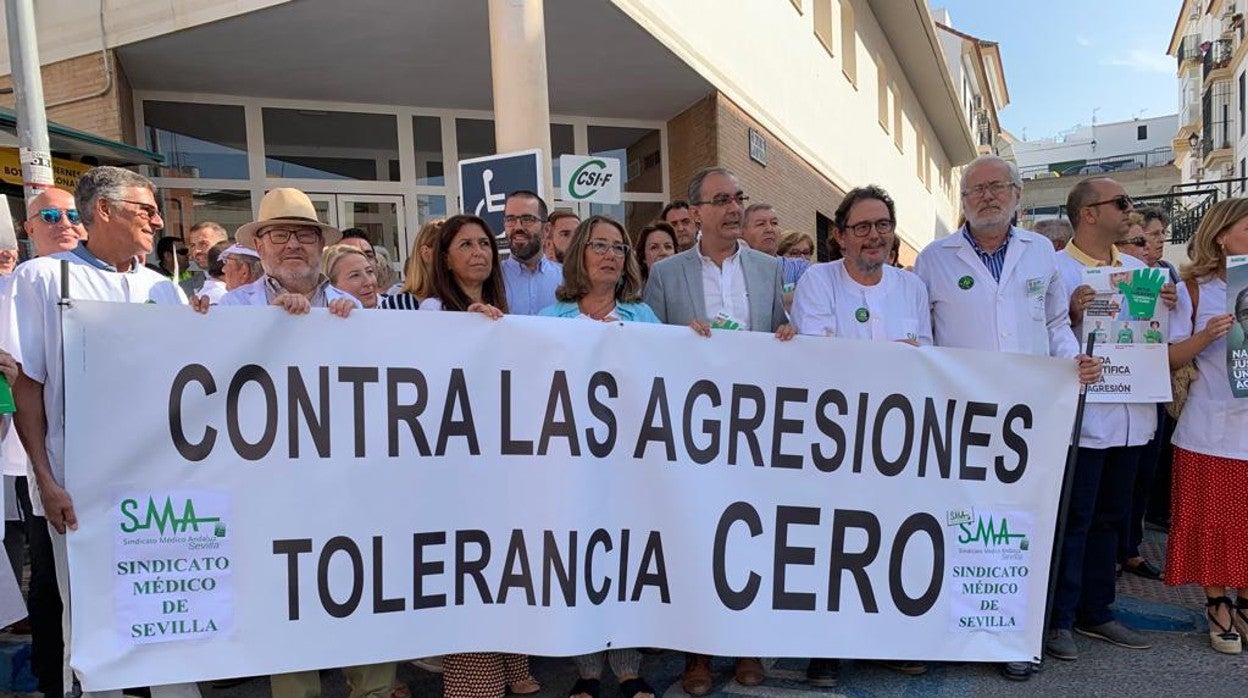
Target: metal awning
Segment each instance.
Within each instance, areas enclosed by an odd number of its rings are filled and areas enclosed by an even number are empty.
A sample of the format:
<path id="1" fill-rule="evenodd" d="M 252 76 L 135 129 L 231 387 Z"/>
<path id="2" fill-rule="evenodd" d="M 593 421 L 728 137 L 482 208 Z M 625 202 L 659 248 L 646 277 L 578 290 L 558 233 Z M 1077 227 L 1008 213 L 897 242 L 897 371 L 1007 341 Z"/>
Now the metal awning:
<path id="1" fill-rule="evenodd" d="M 153 152 L 58 124 L 49 121 L 48 126 L 50 147 L 53 154 L 70 156 L 77 161 L 86 158 L 94 159 L 93 164 L 122 166 L 141 165 L 157 165 L 163 163 L 164 157 Z M 18 148 L 20 143 L 17 133 L 17 119 L 14 111 L 0 107 L 0 148 Z"/>

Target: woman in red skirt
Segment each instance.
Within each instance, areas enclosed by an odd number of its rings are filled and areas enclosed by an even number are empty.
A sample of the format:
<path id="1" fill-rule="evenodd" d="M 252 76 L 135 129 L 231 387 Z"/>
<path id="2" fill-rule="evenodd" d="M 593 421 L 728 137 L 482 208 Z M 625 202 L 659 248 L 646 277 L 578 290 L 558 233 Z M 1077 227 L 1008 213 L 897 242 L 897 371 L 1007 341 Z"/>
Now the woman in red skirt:
<path id="1" fill-rule="evenodd" d="M 1190 247 L 1192 262 L 1183 268 L 1178 303 L 1170 314 L 1170 366 L 1175 369 L 1194 360 L 1198 371 L 1174 433 L 1173 510 L 1165 574 L 1166 585 L 1199 584 L 1205 589 L 1211 644 L 1216 651 L 1238 655 L 1248 634 L 1248 498 L 1242 495 L 1248 479 L 1248 399 L 1234 398 L 1227 373 L 1227 342 L 1248 348 L 1244 330 L 1227 310 L 1227 256 L 1248 254 L 1248 198 L 1234 198 L 1215 204 L 1204 217 Z"/>

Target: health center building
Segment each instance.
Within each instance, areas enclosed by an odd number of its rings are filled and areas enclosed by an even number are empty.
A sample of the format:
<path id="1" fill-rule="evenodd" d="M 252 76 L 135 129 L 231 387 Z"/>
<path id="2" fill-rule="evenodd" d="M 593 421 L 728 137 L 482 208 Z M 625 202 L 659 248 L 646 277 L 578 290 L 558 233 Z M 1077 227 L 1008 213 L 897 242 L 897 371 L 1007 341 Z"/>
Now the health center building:
<path id="1" fill-rule="evenodd" d="M 672 199 L 684 199 L 690 175 L 703 166 L 724 165 L 737 172 L 752 203 L 774 203 L 783 228 L 809 231 L 823 247 L 836 206 L 849 188 L 870 183 L 884 187 L 896 200 L 903 264 L 928 242 L 957 228 L 959 166 L 992 149 L 993 136 L 975 128 L 987 118 L 973 70 L 957 70 L 959 57 L 921 0 L 181 0 L 39 0 L 35 6 L 43 84 L 55 155 L 68 187 L 87 165 L 103 162 L 138 166 L 157 183 L 168 234 L 182 236 L 196 221 L 215 220 L 231 230 L 255 217 L 263 193 L 281 185 L 309 192 L 324 220 L 339 227 L 361 227 L 401 265 L 422 223 L 459 211 L 457 161 L 508 150 L 527 135 L 550 154 L 553 206 L 566 206 L 557 187 L 560 154 L 606 154 L 622 160 L 623 202 L 616 205 L 570 204 L 584 216 L 603 212 L 622 220 L 634 234 Z M 21 215 L 20 192 L 9 176 L 4 183 L 15 216 Z M 11 111 L 5 140 L 0 156 L 16 160 Z M 513 103 L 530 100 L 549 109 L 535 132 L 535 111 Z M 0 74 L 8 74 L 8 48 L 0 53 Z M 12 93 L 0 95 L 0 105 L 12 107 Z"/>

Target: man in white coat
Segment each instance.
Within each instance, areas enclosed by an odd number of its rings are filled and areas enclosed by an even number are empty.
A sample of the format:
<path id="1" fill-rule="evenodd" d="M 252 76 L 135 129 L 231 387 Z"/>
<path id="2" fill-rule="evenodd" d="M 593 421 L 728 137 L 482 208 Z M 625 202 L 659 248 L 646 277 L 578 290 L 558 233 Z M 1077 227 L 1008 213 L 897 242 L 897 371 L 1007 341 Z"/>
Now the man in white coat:
<path id="1" fill-rule="evenodd" d="M 1114 600 L 1120 534 L 1128 525 L 1137 470 L 1158 422 L 1154 403 L 1088 403 L 1083 421 L 1064 538 L 1057 585 L 1044 652 L 1060 660 L 1077 660 L 1078 654 L 1072 631 L 1126 648 L 1145 649 L 1151 645 L 1144 636 L 1116 620 L 1110 607 Z M 1095 297 L 1093 289 L 1082 282 L 1085 268 L 1115 267 L 1127 270 L 1148 268 L 1143 261 L 1120 253 L 1116 246 L 1128 232 L 1133 205 L 1124 188 L 1112 179 L 1100 177 L 1082 180 L 1070 190 L 1067 201 L 1067 214 L 1075 231 L 1073 238 L 1057 256 L 1065 287 L 1072 289 L 1070 304 L 1071 323 L 1078 326 Z M 1161 301 L 1171 309 L 1178 300 L 1174 284 L 1166 283 L 1160 292 Z"/>
<path id="2" fill-rule="evenodd" d="M 915 272 L 927 286 L 932 309 L 934 345 L 1070 358 L 1078 362 L 1079 380 L 1086 385 L 1100 380 L 1101 363 L 1081 353 L 1070 325 L 1068 296 L 1060 276 L 1052 244 L 1045 237 L 1010 225 L 1021 201 L 1022 180 L 1016 165 L 994 155 L 982 155 L 964 168 L 960 186 L 965 226 L 954 234 L 930 243 L 916 258 Z M 1028 680 L 1032 670 L 1027 662 L 1012 662 L 1003 666 L 1003 676 L 1013 680 Z"/>
<path id="3" fill-rule="evenodd" d="M 90 169 L 80 178 L 74 198 L 88 235 L 83 244 L 19 265 L 0 312 L 5 348 L 20 362 L 22 371 L 13 390 L 17 409 L 13 420 L 30 460 L 28 478 L 34 513 L 45 516 L 51 531 L 52 550 L 63 609 L 63 639 L 66 647 L 71 646 L 72 614 L 66 538 L 79 528 L 72 495 L 65 487 L 65 434 L 60 317 L 58 308 L 62 269 L 67 273 L 71 299 L 137 303 L 184 304 L 186 298 L 175 284 L 144 266 L 141 260 L 152 251 L 156 232 L 164 228 L 153 185 L 148 179 L 128 170 L 107 166 Z M 197 698 L 200 692 L 194 683 L 150 687 L 153 698 Z M 64 691 L 73 690 L 73 676 L 66 660 L 61 683 Z M 82 692 L 83 698 L 120 698 L 121 691 L 93 692 Z"/>

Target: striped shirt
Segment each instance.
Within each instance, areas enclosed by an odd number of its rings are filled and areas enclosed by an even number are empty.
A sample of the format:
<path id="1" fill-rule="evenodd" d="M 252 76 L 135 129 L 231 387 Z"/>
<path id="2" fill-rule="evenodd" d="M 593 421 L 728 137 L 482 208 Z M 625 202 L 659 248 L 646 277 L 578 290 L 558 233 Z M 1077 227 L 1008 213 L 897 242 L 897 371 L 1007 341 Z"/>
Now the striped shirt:
<path id="1" fill-rule="evenodd" d="M 377 308 L 381 309 L 404 310 L 418 310 L 420 303 L 410 292 L 402 292 L 392 295 L 383 295 L 379 300 Z"/>
<path id="2" fill-rule="evenodd" d="M 976 240 L 970 233 L 968 227 L 962 227 L 961 232 L 964 237 L 992 275 L 999 284 L 1009 243 L 1013 235 L 1012 226 L 1002 243 L 993 253 L 984 252 Z"/>

